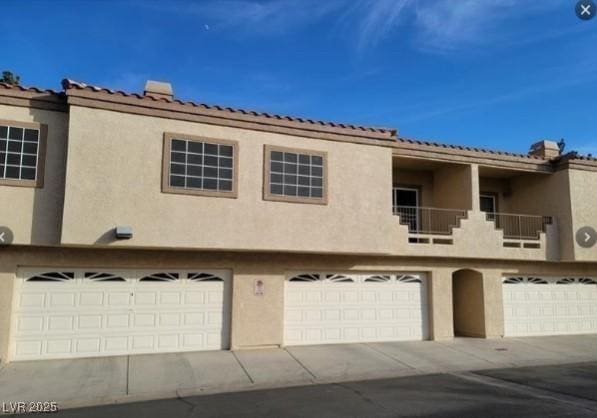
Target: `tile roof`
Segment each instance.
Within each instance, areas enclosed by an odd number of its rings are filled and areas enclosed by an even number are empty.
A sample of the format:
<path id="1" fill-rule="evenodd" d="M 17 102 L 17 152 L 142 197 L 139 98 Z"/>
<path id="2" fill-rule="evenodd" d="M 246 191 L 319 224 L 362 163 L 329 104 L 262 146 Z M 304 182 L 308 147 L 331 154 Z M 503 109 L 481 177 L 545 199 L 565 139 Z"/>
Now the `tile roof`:
<path id="1" fill-rule="evenodd" d="M 579 153 L 575 151 L 571 151 L 561 156 L 558 159 L 558 161 L 566 161 L 575 160 L 591 162 L 597 162 L 597 158 L 592 156 L 591 154 L 587 155 L 583 155 L 577 154 Z"/>
<path id="2" fill-rule="evenodd" d="M 397 141 L 401 143 L 419 145 L 448 149 L 466 151 L 503 156 L 541 160 L 547 160 L 544 158 L 539 156 L 529 155 L 530 154 L 515 153 L 504 151 L 483 148 L 471 147 L 467 146 L 450 144 L 424 140 L 402 137 L 398 137 Z"/>
<path id="3" fill-rule="evenodd" d="M 298 117 L 287 116 L 270 113 L 221 106 L 182 100 L 159 97 L 146 96 L 138 93 L 132 93 L 95 86 L 69 79 L 63 79 L 62 84 L 64 90 L 72 89 L 85 90 L 96 92 L 107 93 L 113 95 L 118 95 L 124 97 L 133 97 L 142 100 L 147 100 L 151 101 L 177 104 L 210 110 L 226 111 L 228 112 L 287 121 L 338 128 L 349 129 L 365 132 L 369 132 L 381 134 L 386 134 L 395 137 L 397 132 L 395 128 L 379 127 L 373 127 L 324 121 Z"/>
<path id="4" fill-rule="evenodd" d="M 45 93 L 58 96 L 62 96 L 64 92 L 60 92 L 50 89 L 43 89 L 35 87 L 26 87 L 19 85 L 14 85 L 6 83 L 0 83 L 0 87 L 9 90 L 17 90 L 22 92 L 41 93 Z"/>
<path id="5" fill-rule="evenodd" d="M 388 135 L 390 139 L 395 139 L 398 144 L 411 144 L 417 146 L 474 152 L 491 155 L 546 161 L 543 157 L 497 150 L 459 145 L 397 136 L 397 129 L 385 127 L 373 127 L 317 120 L 305 118 L 280 115 L 276 114 L 201 103 L 176 99 L 161 98 L 100 87 L 69 79 L 65 79 L 61 83 L 64 91 L 57 91 L 50 89 L 43 89 L 36 87 L 26 87 L 19 85 L 12 85 L 5 83 L 0 83 L 1 89 L 31 93 L 47 94 L 58 97 L 63 97 L 65 91 L 71 89 L 84 90 L 137 99 L 156 102 L 170 103 L 197 108 L 209 110 L 226 111 L 232 113 L 307 124 L 338 128 Z M 590 155 L 585 156 L 573 151 L 559 157 L 556 161 L 562 161 L 577 160 L 591 162 L 597 162 L 597 158 Z"/>

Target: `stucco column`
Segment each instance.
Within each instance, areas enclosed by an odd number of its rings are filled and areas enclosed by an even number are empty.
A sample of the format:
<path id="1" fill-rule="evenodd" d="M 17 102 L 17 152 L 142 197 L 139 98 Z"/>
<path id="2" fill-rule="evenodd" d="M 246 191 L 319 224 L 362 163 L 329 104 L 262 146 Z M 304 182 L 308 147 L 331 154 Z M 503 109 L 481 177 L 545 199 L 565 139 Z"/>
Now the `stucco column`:
<path id="1" fill-rule="evenodd" d="M 502 281 L 502 275 L 500 271 L 491 270 L 483 272 L 483 289 L 484 303 L 485 325 L 485 338 L 499 338 L 504 336 L 504 319 L 503 304 Z"/>
<path id="2" fill-rule="evenodd" d="M 452 299 L 452 278 L 451 271 L 447 269 L 434 269 L 431 273 L 429 281 L 429 314 L 430 336 L 431 340 L 443 340 L 454 338 L 453 322 Z"/>
<path id="3" fill-rule="evenodd" d="M 0 278 L 0 365 L 6 362 L 8 357 L 11 314 L 14 280 L 15 282 L 15 266 L 1 265 Z"/>
<path id="4" fill-rule="evenodd" d="M 284 293 L 284 283 L 285 277 L 283 272 L 277 273 L 256 264 L 235 266 L 233 274 L 231 329 L 231 350 L 253 348 L 277 347 L 283 344 Z"/>
<path id="5" fill-rule="evenodd" d="M 476 164 L 470 164 L 470 181 L 471 187 L 470 189 L 472 201 L 472 210 L 476 212 L 480 212 L 480 191 L 479 170 L 479 166 Z"/>

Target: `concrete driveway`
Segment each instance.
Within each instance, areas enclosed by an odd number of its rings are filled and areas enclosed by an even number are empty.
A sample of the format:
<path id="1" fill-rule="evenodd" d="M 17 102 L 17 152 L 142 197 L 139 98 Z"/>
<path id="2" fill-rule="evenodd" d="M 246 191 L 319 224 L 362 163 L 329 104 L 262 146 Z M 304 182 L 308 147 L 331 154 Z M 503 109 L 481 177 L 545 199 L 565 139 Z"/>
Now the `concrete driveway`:
<path id="1" fill-rule="evenodd" d="M 547 365 L 597 361 L 597 335 L 545 337 L 487 340 L 462 338 L 444 342 L 428 341 L 308 346 L 261 350 L 232 352 L 226 351 L 143 355 L 65 360 L 52 360 L 9 363 L 0 370 L 0 402 L 19 401 L 56 401 L 61 409 L 80 406 L 176 397 L 184 397 L 201 394 L 395 377 L 447 372 L 455 372 L 538 365 Z"/>
<path id="2" fill-rule="evenodd" d="M 597 363 L 579 363 L 553 366 L 538 366 L 470 372 L 460 372 L 325 384 L 196 396 L 97 406 L 64 410 L 54 415 L 61 418 L 79 418 L 130 417 L 161 418 L 165 416 L 207 418 L 301 418 L 305 417 L 334 418 L 364 417 L 371 418 L 423 417 L 475 418 L 480 417 L 529 418 L 566 417 L 573 418 L 597 416 Z"/>

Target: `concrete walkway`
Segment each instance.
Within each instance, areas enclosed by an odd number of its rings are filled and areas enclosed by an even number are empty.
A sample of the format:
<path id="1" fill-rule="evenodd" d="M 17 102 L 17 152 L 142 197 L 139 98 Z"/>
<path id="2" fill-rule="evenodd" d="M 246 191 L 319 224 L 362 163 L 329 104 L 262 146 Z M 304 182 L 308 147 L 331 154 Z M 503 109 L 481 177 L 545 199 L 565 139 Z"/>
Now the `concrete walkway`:
<path id="1" fill-rule="evenodd" d="M 72 407 L 163 398 L 184 397 L 201 394 L 337 382 L 449 372 L 538 365 L 547 365 L 597 361 L 597 335 L 497 339 L 492 340 L 460 338 L 443 342 L 429 341 L 307 346 L 275 349 L 231 352 L 227 351 L 125 356 L 69 360 L 53 360 L 9 363 L 0 369 L 0 402 L 19 401 L 57 401 L 60 409 Z"/>

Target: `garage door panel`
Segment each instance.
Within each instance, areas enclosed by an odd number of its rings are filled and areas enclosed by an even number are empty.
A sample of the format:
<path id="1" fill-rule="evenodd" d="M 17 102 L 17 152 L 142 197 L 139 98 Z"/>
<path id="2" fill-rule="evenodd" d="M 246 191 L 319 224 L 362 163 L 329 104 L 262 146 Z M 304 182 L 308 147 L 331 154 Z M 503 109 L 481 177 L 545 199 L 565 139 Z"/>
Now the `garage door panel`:
<path id="1" fill-rule="evenodd" d="M 103 306 L 104 302 L 104 293 L 97 291 L 95 292 L 81 292 L 79 296 L 79 306 L 86 307 L 94 306 L 95 307 L 99 306 Z"/>
<path id="2" fill-rule="evenodd" d="M 183 295 L 186 304 L 190 305 L 201 304 L 205 303 L 205 294 L 202 292 L 192 291 L 194 290 L 190 290 Z"/>
<path id="3" fill-rule="evenodd" d="M 48 318 L 48 331 L 52 332 L 61 332 L 70 331 L 74 330 L 74 326 L 75 320 L 74 316 L 65 316 L 59 315 L 61 316 L 52 316 Z"/>
<path id="4" fill-rule="evenodd" d="M 131 301 L 130 292 L 126 291 L 128 292 L 109 292 L 108 295 L 108 305 L 111 306 L 126 306 L 130 305 Z"/>
<path id="5" fill-rule="evenodd" d="M 176 305 L 180 304 L 181 300 L 181 294 L 177 292 L 164 292 L 160 293 L 160 299 L 159 301 L 160 305 Z"/>
<path id="6" fill-rule="evenodd" d="M 42 332 L 44 329 L 44 316 L 23 316 L 17 319 L 17 330 L 23 333 L 38 332 Z"/>
<path id="7" fill-rule="evenodd" d="M 205 325 L 205 317 L 204 313 L 200 312 L 191 313 L 193 312 L 189 313 L 185 313 L 184 316 L 184 325 L 189 326 Z"/>
<path id="8" fill-rule="evenodd" d="M 137 292 L 135 293 L 134 302 L 135 305 L 149 305 L 153 306 L 156 305 L 157 299 L 157 292 L 152 292 L 140 291 L 142 292 Z"/>
<path id="9" fill-rule="evenodd" d="M 178 313 L 163 313 L 159 314 L 159 326 L 161 327 L 180 326 L 181 324 L 181 315 Z"/>
<path id="10" fill-rule="evenodd" d="M 193 334 L 185 334 L 183 337 L 183 347 L 190 347 L 199 346 L 203 345 L 203 336 L 204 335 L 195 333 Z"/>
<path id="11" fill-rule="evenodd" d="M 306 290 L 303 296 L 305 304 L 315 305 L 316 306 L 320 304 L 323 298 L 322 296 L 322 292 L 320 291 L 316 291 Z M 340 298 L 344 300 L 344 296 L 342 293 L 340 297 Z"/>
<path id="12" fill-rule="evenodd" d="M 156 326 L 156 314 L 150 314 L 146 313 L 144 314 L 135 314 L 133 317 L 133 327 L 138 328 L 148 327 L 152 327 L 152 328 Z"/>
<path id="13" fill-rule="evenodd" d="M 18 308 L 43 308 L 45 305 L 45 301 L 46 295 L 44 291 L 44 293 L 38 292 L 33 292 L 21 295 L 17 298 L 18 302 Z"/>
<path id="14" fill-rule="evenodd" d="M 132 337 L 132 348 L 135 352 L 140 350 L 145 351 L 153 350 L 155 348 L 154 345 L 155 335 L 137 335 Z"/>
<path id="15" fill-rule="evenodd" d="M 285 295 L 285 344 L 312 344 L 350 342 L 405 340 L 427 339 L 427 312 L 425 279 L 423 274 L 409 275 L 379 274 L 375 275 L 310 273 L 294 274 L 286 284 Z M 336 278 L 343 277 L 348 280 L 339 281 L 329 280 L 329 276 Z M 298 281 L 293 279 L 309 276 L 310 280 Z M 403 282 L 404 277 L 409 281 Z"/>
<path id="16" fill-rule="evenodd" d="M 218 306 L 223 302 L 223 294 L 221 290 L 217 290 L 219 291 L 210 291 L 208 294 L 208 303 L 211 304 Z"/>
<path id="17" fill-rule="evenodd" d="M 518 277 L 504 279 L 503 288 L 505 336 L 561 335 L 566 334 L 593 333 L 597 332 L 597 298 L 597 282 L 593 278 L 557 277 Z"/>
<path id="18" fill-rule="evenodd" d="M 16 347 L 16 351 L 19 356 L 40 356 L 42 351 L 42 340 L 26 340 L 17 342 Z"/>
<path id="19" fill-rule="evenodd" d="M 53 340 L 49 339 L 46 341 L 47 347 L 46 351 L 50 354 L 70 354 L 72 351 L 72 341 L 69 339 L 63 339 Z"/>
<path id="20" fill-rule="evenodd" d="M 104 352 L 109 354 L 126 352 L 128 349 L 128 342 L 129 338 L 126 336 L 117 336 L 113 337 L 106 337 L 104 340 Z"/>
<path id="21" fill-rule="evenodd" d="M 158 349 L 164 350 L 174 350 L 178 349 L 179 345 L 179 337 L 177 334 L 171 335 L 173 334 L 169 335 L 162 335 L 158 336 Z"/>
<path id="22" fill-rule="evenodd" d="M 117 314 L 107 314 L 107 328 L 109 329 L 128 328 L 130 325 L 130 314 L 126 313 L 119 313 L 121 314 L 115 313 Z"/>
<path id="23" fill-rule="evenodd" d="M 210 350 L 227 348 L 229 339 L 230 303 L 230 272 L 222 270 L 203 272 L 199 270 L 161 273 L 141 271 L 89 272 L 81 270 L 51 274 L 25 270 L 16 281 L 11 340 L 11 359 L 16 360 L 98 356 L 171 351 Z M 36 276 L 34 281 L 25 280 Z"/>

